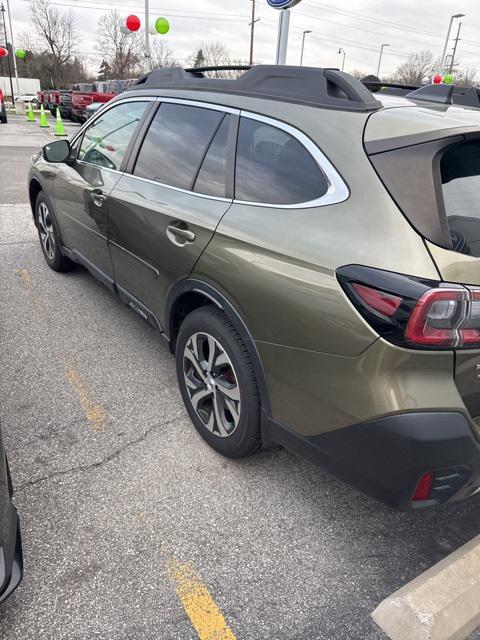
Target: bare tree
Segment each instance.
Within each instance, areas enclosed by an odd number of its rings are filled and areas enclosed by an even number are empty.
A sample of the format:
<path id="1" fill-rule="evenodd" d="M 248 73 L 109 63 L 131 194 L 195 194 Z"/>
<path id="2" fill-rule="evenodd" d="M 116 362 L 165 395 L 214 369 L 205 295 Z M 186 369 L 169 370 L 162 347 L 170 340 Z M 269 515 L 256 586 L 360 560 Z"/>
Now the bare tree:
<path id="1" fill-rule="evenodd" d="M 152 64 L 153 68 L 179 66 L 178 61 L 173 57 L 173 52 L 163 41 L 156 37 L 152 38 L 151 51 L 151 56 Z"/>
<path id="2" fill-rule="evenodd" d="M 98 48 L 101 52 L 104 59 L 111 68 L 112 77 L 119 78 L 129 78 L 136 74 L 139 70 L 141 59 L 142 46 L 141 37 L 138 32 L 129 33 L 125 33 L 122 29 L 123 24 L 121 16 L 117 10 L 113 10 L 101 16 L 98 23 Z"/>
<path id="3" fill-rule="evenodd" d="M 477 70 L 472 68 L 461 68 L 453 72 L 455 85 L 465 87 L 470 87 L 478 85 L 477 74 Z"/>
<path id="4" fill-rule="evenodd" d="M 395 72 L 394 77 L 395 81 L 398 82 L 408 84 L 419 84 L 429 79 L 434 73 L 437 66 L 435 59 L 431 51 L 427 50 L 423 50 L 409 56 L 407 61 L 400 65 Z"/>
<path id="5" fill-rule="evenodd" d="M 190 67 L 199 66 L 228 66 L 245 65 L 246 63 L 240 60 L 231 58 L 228 50 L 224 44 L 218 41 L 204 41 L 199 48 L 195 48 L 186 61 L 186 66 Z M 216 71 L 211 73 L 212 77 L 233 78 L 237 77 L 243 72 L 229 71 Z"/>
<path id="6" fill-rule="evenodd" d="M 72 61 L 75 45 L 78 40 L 78 34 L 72 12 L 61 12 L 47 0 L 30 0 L 29 9 L 34 28 L 42 45 L 42 49 L 50 54 L 52 62 L 51 69 L 51 74 L 54 84 L 59 87 L 62 82 L 64 66 Z"/>

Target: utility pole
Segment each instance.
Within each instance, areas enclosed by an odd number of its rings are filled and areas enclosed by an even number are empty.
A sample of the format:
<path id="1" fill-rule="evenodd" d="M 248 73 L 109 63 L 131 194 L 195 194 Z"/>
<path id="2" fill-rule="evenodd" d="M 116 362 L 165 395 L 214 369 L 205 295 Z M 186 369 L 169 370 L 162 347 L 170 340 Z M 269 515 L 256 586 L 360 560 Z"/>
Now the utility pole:
<path id="1" fill-rule="evenodd" d="M 381 45 L 378 63 L 376 76 L 379 78 L 380 76 L 380 69 L 382 58 L 384 48 L 390 46 L 390 45 L 386 43 Z"/>
<path id="2" fill-rule="evenodd" d="M 449 68 L 449 74 L 452 74 L 455 58 L 458 42 L 460 38 L 459 37 L 462 23 L 460 21 L 458 25 L 457 35 L 455 39 L 455 42 Z"/>
<path id="3" fill-rule="evenodd" d="M 12 73 L 10 59 L 10 55 L 8 55 L 7 60 L 9 76 L 11 92 L 12 102 L 12 106 L 15 107 L 14 95 L 13 86 Z M 8 43 L 6 26 L 5 9 L 3 2 L 0 9 L 0 13 L 2 14 L 2 19 L 4 31 L 5 43 L 5 47 L 8 52 Z M 12 49 L 13 56 L 14 55 L 13 48 Z"/>
<path id="4" fill-rule="evenodd" d="M 255 23 L 261 19 L 259 18 L 255 19 L 256 0 L 251 0 L 252 4 L 252 11 L 251 22 L 249 26 L 251 26 L 250 49 L 249 64 L 253 66 L 254 39 L 254 35 Z"/>
<path id="5" fill-rule="evenodd" d="M 459 14 L 455 14 L 450 17 L 449 25 L 445 41 L 444 48 L 442 54 L 440 68 L 443 73 L 444 70 L 446 53 L 450 36 L 452 26 L 454 18 L 455 19 L 465 17 L 465 14 L 457 13 Z"/>
<path id="6" fill-rule="evenodd" d="M 344 70 L 346 54 L 343 48 L 341 46 L 338 51 L 338 54 L 343 54 L 342 69 L 341 67 L 342 73 Z"/>

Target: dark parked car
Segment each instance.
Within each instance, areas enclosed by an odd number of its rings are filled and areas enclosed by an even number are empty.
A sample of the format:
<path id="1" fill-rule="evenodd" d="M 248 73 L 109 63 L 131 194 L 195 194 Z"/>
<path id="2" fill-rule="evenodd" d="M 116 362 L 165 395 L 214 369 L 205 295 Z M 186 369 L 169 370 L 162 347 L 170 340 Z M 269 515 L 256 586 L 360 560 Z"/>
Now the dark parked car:
<path id="1" fill-rule="evenodd" d="M 22 578 L 23 566 L 19 520 L 16 510 L 11 501 L 13 491 L 7 459 L 3 448 L 1 432 L 0 430 L 0 603 L 4 601 L 18 586 Z"/>
<path id="2" fill-rule="evenodd" d="M 258 65 L 236 80 L 203 77 L 204 70 L 163 69 L 150 72 L 102 108 L 72 139 L 49 143 L 34 161 L 29 178 L 30 200 L 46 263 L 62 272 L 80 262 L 158 331 L 176 357 L 178 383 L 190 418 L 201 436 L 222 455 L 239 458 L 273 442 L 297 451 L 386 503 L 401 508 L 421 508 L 468 497 L 480 489 L 480 110 L 460 106 L 472 93 L 452 94 L 453 86 L 423 87 L 405 97 L 374 94 L 352 77 L 338 70 Z"/>

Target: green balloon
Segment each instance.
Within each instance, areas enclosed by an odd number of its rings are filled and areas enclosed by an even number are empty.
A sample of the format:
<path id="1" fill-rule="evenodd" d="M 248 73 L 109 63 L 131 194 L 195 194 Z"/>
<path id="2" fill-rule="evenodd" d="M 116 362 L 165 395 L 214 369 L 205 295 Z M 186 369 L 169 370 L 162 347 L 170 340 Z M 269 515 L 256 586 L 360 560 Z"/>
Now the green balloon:
<path id="1" fill-rule="evenodd" d="M 160 17 L 155 22 L 155 30 L 159 33 L 163 35 L 168 33 L 170 26 L 169 22 L 166 18 Z"/>
<path id="2" fill-rule="evenodd" d="M 26 55 L 26 54 L 25 50 L 18 48 L 20 49 L 16 49 L 15 54 L 19 59 L 25 59 Z"/>
<path id="3" fill-rule="evenodd" d="M 453 75 L 449 74 L 448 74 L 444 76 L 443 81 L 444 84 L 453 84 L 454 80 L 454 79 Z"/>

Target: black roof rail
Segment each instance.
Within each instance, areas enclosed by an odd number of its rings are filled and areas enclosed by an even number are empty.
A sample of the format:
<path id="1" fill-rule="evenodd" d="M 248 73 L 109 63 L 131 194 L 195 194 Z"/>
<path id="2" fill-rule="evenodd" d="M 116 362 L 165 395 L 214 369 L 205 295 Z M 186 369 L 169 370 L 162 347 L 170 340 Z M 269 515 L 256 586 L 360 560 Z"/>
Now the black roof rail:
<path id="1" fill-rule="evenodd" d="M 369 90 L 373 92 L 377 92 L 383 89 L 396 89 L 401 90 L 407 92 L 412 91 L 421 87 L 423 85 L 415 84 L 391 83 L 387 82 L 375 81 L 364 79 L 360 80 Z"/>
<path id="2" fill-rule="evenodd" d="M 200 73 L 222 71 L 247 71 L 251 69 L 253 65 L 221 65 L 219 66 L 212 66 L 194 67 L 185 69 L 186 72 L 195 74 Z"/>
<path id="3" fill-rule="evenodd" d="M 379 109 L 383 106 L 360 81 L 337 69 L 275 65 L 256 65 L 251 67 L 240 65 L 217 67 L 198 67 L 187 70 L 173 67 L 157 69 L 143 76 L 126 91 L 145 88 L 153 89 L 182 89 L 200 91 L 211 91 L 271 99 L 304 104 L 312 106 L 349 111 L 367 112 Z M 204 71 L 241 70 L 247 71 L 240 77 L 235 79 L 215 78 L 204 78 Z"/>

